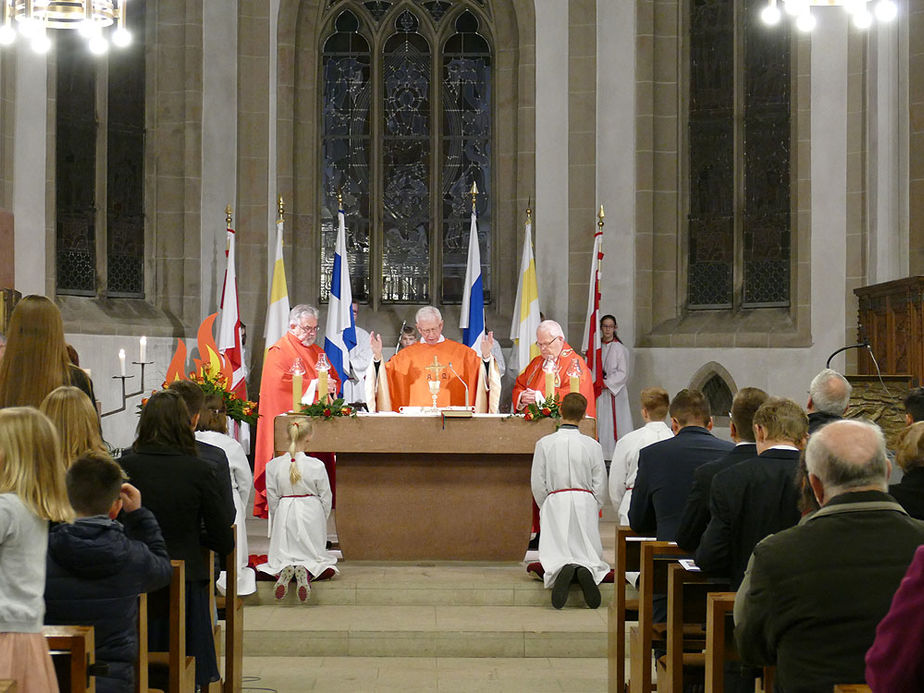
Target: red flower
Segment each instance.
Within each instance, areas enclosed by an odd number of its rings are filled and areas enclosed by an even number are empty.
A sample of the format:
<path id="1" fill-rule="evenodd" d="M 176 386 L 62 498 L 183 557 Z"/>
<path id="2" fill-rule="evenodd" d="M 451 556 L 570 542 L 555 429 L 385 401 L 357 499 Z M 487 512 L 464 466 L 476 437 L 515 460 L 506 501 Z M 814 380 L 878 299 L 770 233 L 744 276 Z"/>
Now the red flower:
<path id="1" fill-rule="evenodd" d="M 327 408 L 323 410 L 323 416 L 328 417 L 332 416 L 332 412 L 330 408 Z"/>
<path id="2" fill-rule="evenodd" d="M 532 412 L 527 411 L 524 415 L 524 420 L 529 421 L 533 419 L 533 417 Z"/>
<path id="3" fill-rule="evenodd" d="M 551 414 L 551 409 L 547 407 L 544 407 L 541 411 L 544 417 L 545 416 L 550 416 Z"/>
<path id="4" fill-rule="evenodd" d="M 351 415 L 351 411 L 350 407 L 343 407 L 341 410 L 341 414 L 345 416 Z"/>

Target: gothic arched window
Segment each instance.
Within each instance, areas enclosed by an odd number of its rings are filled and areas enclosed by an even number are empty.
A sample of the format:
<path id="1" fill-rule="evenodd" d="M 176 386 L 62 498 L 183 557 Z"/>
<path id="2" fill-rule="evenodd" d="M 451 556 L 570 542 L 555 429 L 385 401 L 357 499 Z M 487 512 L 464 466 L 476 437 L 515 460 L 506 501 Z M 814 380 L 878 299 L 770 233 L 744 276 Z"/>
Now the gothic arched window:
<path id="1" fill-rule="evenodd" d="M 491 300 L 493 192 L 492 129 L 494 107 L 489 9 L 483 0 L 354 1 L 330 2 L 329 31 L 323 35 L 320 48 L 322 77 L 320 189 L 322 301 L 327 299 L 337 224 L 337 193 L 342 192 L 349 227 L 348 246 L 353 295 L 360 300 L 387 303 L 459 303 L 462 299 L 472 205 L 471 186 L 477 184 L 478 233 L 486 302 Z"/>

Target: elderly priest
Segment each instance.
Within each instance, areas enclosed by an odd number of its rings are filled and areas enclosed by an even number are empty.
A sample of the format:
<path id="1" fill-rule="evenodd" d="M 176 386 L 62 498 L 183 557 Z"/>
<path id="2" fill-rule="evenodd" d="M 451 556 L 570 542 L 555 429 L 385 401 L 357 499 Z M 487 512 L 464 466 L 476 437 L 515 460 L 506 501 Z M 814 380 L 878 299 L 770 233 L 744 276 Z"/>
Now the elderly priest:
<path id="1" fill-rule="evenodd" d="M 513 410 L 517 412 L 523 411 L 528 404 L 536 403 L 555 393 L 560 401 L 568 392 L 577 391 L 587 399 L 587 416 L 596 417 L 596 399 L 590 373 L 584 359 L 565 340 L 563 331 L 559 323 L 551 320 L 545 320 L 538 325 L 536 335 L 540 354 L 533 359 L 516 379 L 512 395 Z"/>
<path id="2" fill-rule="evenodd" d="M 437 406 L 474 406 L 476 413 L 497 413 L 501 387 L 499 372 L 491 352 L 493 344 L 493 333 L 489 333 L 481 342 L 481 357 L 470 347 L 443 337 L 442 330 L 444 325 L 440 311 L 431 305 L 416 311 L 416 327 L 422 338 L 419 342 L 401 350 L 385 363 L 382 362 L 382 338 L 373 332 L 370 341 L 374 358 L 366 373 L 366 401 L 370 411 L 397 411 L 404 406 L 432 406 L 432 395 L 429 383 L 435 380 L 440 383 L 437 395 Z"/>

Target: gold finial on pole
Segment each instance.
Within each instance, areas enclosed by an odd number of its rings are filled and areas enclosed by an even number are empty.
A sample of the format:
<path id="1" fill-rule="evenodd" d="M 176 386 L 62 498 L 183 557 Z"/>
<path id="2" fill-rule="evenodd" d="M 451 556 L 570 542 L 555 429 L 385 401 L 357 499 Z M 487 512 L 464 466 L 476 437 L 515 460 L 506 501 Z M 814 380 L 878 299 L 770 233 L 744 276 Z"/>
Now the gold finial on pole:
<path id="1" fill-rule="evenodd" d="M 528 202 L 526 210 L 527 223 L 531 223 L 532 210 L 531 205 L 531 195 L 528 199 Z"/>
<path id="2" fill-rule="evenodd" d="M 225 209 L 226 215 L 226 225 L 227 229 L 232 229 L 232 208 L 230 204 L 228 204 Z"/>
<path id="3" fill-rule="evenodd" d="M 475 212 L 476 206 L 476 199 L 479 192 L 478 187 L 477 189 L 477 184 L 473 181 L 470 193 L 472 197 L 472 211 Z"/>
<path id="4" fill-rule="evenodd" d="M 279 195 L 278 200 L 277 207 L 278 217 L 277 221 L 281 222 L 284 220 L 285 204 L 282 195 Z"/>
<path id="5" fill-rule="evenodd" d="M 337 195 L 338 207 L 338 211 L 343 208 L 343 203 L 342 188 L 338 188 Z"/>
<path id="6" fill-rule="evenodd" d="M 604 217 L 605 217 L 603 204 L 600 204 L 600 210 L 598 216 L 598 220 L 597 224 L 600 230 L 602 231 L 604 224 Z"/>

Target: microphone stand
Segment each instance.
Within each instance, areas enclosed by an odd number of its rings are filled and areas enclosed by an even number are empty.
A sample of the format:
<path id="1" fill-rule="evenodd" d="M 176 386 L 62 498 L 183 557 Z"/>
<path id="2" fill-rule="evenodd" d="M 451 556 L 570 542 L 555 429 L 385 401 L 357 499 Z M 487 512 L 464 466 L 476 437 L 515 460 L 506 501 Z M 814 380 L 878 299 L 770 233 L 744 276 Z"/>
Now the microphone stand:
<path id="1" fill-rule="evenodd" d="M 852 345 L 848 345 L 838 349 L 829 356 L 826 362 L 826 368 L 830 368 L 830 364 L 834 357 L 840 353 L 850 349 L 861 349 L 865 348 L 868 352 L 877 372 L 877 376 L 884 391 L 887 396 L 892 396 L 892 394 L 888 389 L 884 382 L 879 365 L 869 342 L 866 340 L 860 343 Z"/>
<path id="2" fill-rule="evenodd" d="M 398 339 L 396 343 L 396 354 L 400 347 L 402 334 L 403 335 L 406 324 L 406 320 L 403 319 L 401 329 L 399 330 Z"/>
<path id="3" fill-rule="evenodd" d="M 467 410 L 469 407 L 469 388 L 467 384 L 455 370 L 453 367 L 452 362 L 448 362 L 448 367 L 455 377 L 461 381 L 465 389 L 465 406 Z"/>

